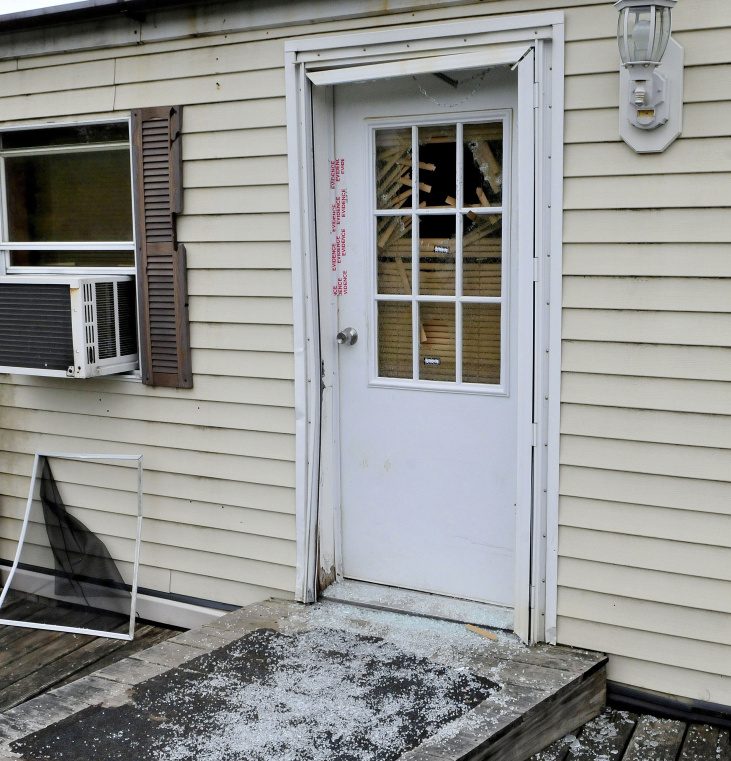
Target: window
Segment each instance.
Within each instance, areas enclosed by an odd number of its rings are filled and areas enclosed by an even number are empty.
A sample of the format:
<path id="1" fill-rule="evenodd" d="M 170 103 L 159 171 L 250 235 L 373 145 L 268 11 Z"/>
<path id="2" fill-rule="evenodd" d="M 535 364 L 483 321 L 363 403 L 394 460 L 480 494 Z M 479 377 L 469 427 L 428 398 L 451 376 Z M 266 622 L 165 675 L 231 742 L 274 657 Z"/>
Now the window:
<path id="1" fill-rule="evenodd" d="M 0 262 L 5 270 L 0 307 L 32 336 L 36 312 L 53 315 L 50 305 L 37 309 L 20 291 L 41 283 L 31 275 L 40 275 L 55 288 L 70 277 L 134 275 L 134 281 L 125 280 L 136 292 L 141 377 L 145 384 L 185 388 L 192 387 L 186 280 L 185 247 L 177 242 L 176 220 L 182 209 L 181 107 L 159 107 L 134 110 L 126 120 L 0 130 Z M 104 302 L 108 310 L 121 309 L 120 316 L 133 313 L 134 292 L 125 302 L 118 295 Z M 47 367 L 46 357 L 39 355 L 35 364 L 22 367 Z M 54 330 L 64 339 L 68 330 L 59 323 Z M 3 340 L 18 344 L 9 327 Z M 67 296 L 63 312 L 69 313 Z"/>
<path id="2" fill-rule="evenodd" d="M 86 273 L 113 268 L 116 273 L 125 268 L 134 273 L 133 204 L 131 174 L 129 122 L 78 125 L 10 131 L 0 134 L 0 158 L 4 191 L 2 242 L 8 272 L 37 272 L 44 268 L 82 270 Z"/>

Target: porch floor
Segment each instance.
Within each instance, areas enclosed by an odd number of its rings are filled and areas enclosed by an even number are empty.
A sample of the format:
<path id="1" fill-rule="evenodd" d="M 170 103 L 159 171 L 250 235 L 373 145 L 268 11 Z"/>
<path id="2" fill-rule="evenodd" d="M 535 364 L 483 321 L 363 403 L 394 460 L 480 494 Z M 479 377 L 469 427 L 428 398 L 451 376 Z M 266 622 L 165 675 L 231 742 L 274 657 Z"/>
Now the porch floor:
<path id="1" fill-rule="evenodd" d="M 546 646 L 527 648 L 511 635 L 460 624 L 330 602 L 309 606 L 271 600 L 227 614 L 195 631 L 189 631 L 0 715 L 0 757 L 41 761 L 163 761 L 396 761 L 433 761 L 437 759 L 495 759 L 521 761 L 598 714 L 604 702 L 605 657 L 594 653 Z"/>

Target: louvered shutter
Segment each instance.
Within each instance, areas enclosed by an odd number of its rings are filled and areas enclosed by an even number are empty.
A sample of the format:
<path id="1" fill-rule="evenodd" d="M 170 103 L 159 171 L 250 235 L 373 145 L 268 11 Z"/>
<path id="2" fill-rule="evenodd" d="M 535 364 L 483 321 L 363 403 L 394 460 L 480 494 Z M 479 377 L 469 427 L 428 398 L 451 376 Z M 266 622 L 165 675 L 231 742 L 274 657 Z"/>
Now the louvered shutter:
<path id="1" fill-rule="evenodd" d="M 143 382 L 152 385 L 186 388 L 192 387 L 186 278 L 186 259 L 184 246 L 176 241 L 176 216 L 182 209 L 181 107 L 155 107 L 132 111 L 133 162 L 135 178 L 135 219 L 137 243 L 137 274 L 141 341 L 140 358 Z"/>

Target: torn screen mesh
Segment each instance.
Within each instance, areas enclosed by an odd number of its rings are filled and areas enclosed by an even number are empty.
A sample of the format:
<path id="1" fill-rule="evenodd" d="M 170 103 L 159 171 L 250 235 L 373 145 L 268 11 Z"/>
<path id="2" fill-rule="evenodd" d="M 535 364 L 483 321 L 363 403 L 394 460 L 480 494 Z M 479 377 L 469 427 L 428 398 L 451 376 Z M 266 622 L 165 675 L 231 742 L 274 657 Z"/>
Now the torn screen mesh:
<path id="1" fill-rule="evenodd" d="M 55 627 L 59 626 L 122 634 L 129 633 L 133 602 L 132 595 L 137 539 L 137 462 L 109 462 L 42 457 L 38 459 L 34 489 L 27 509 L 27 525 L 24 539 L 19 549 L 17 570 L 10 579 L 6 598 L 0 608 L 0 619 Z M 20 533 L 18 509 L 13 511 L 16 539 Z M 3 579 L 7 579 L 9 569 L 4 567 Z M 6 565 L 8 552 L 3 550 L 3 560 Z M 34 605 L 29 609 L 28 596 Z"/>

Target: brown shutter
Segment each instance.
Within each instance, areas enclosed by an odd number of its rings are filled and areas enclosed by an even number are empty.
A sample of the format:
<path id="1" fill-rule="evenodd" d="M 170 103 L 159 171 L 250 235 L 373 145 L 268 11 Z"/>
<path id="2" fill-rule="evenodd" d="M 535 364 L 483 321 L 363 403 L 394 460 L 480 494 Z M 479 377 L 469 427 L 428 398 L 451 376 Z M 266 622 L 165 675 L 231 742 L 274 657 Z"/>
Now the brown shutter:
<path id="1" fill-rule="evenodd" d="M 141 343 L 140 358 L 143 382 L 149 385 L 190 388 L 192 384 L 186 278 L 186 259 L 184 246 L 176 242 L 176 216 L 182 208 L 181 107 L 155 107 L 132 111 L 132 144 L 134 172 L 137 250 L 137 273 Z"/>

